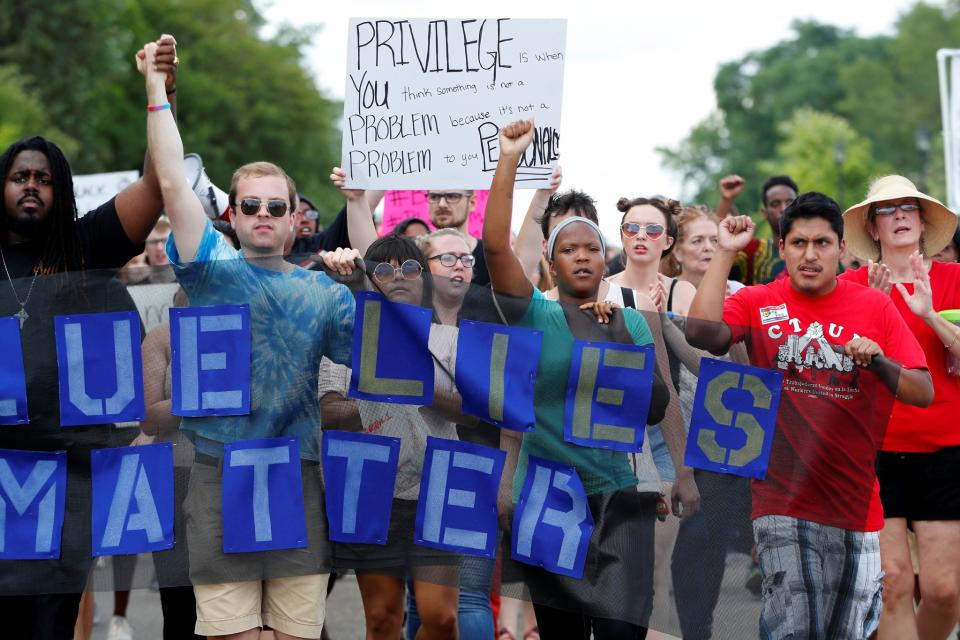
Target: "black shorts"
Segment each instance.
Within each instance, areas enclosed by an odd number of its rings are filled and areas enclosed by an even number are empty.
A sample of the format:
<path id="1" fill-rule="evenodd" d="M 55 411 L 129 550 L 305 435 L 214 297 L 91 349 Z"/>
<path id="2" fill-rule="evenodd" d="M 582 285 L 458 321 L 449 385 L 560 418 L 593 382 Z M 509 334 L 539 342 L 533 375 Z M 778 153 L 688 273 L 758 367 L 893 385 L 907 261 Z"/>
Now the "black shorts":
<path id="1" fill-rule="evenodd" d="M 954 446 L 927 453 L 880 452 L 877 462 L 877 473 L 880 485 L 880 493 L 885 518 L 904 518 L 910 521 L 945 520 L 960 520 L 960 446 Z"/>

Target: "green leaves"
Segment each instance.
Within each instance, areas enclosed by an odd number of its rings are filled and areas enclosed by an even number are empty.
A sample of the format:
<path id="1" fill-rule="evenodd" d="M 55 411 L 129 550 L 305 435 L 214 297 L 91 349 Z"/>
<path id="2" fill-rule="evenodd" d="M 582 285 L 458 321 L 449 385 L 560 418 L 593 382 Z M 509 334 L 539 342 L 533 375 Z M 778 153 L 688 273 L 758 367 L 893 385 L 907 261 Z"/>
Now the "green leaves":
<path id="1" fill-rule="evenodd" d="M 37 133 L 47 135 L 64 147 L 77 174 L 141 168 L 146 145 L 143 78 L 135 71 L 134 54 L 144 43 L 168 32 L 176 35 L 181 63 L 177 91 L 180 127 L 186 150 L 201 154 L 211 179 L 226 191 L 234 169 L 250 161 L 269 160 L 282 166 L 330 219 L 339 209 L 343 200 L 326 179 L 339 157 L 339 103 L 323 96 L 302 64 L 302 50 L 309 42 L 314 28 L 282 25 L 266 30 L 263 18 L 250 0 L 85 0 L 34 2 L 7 0 L 0 23 L 0 144 Z"/>
<path id="2" fill-rule="evenodd" d="M 936 59 L 937 48 L 955 47 L 960 38 L 960 14 L 955 1 L 944 8 L 920 3 L 899 18 L 894 35 L 864 39 L 847 30 L 806 20 L 793 24 L 794 36 L 765 50 L 752 52 L 741 59 L 722 65 L 715 78 L 718 112 L 694 126 L 687 138 L 673 149 L 659 149 L 664 166 L 679 172 L 684 181 L 685 197 L 716 203 L 718 178 L 732 172 L 746 177 L 748 187 L 737 203 L 745 213 L 756 212 L 760 202 L 759 187 L 768 175 L 788 172 L 803 190 L 820 190 L 843 199 L 845 205 L 860 200 L 873 176 L 892 171 L 909 176 L 942 197 L 942 146 Z M 918 131 L 933 132 L 929 152 L 917 151 Z M 838 142 L 845 148 L 843 167 L 838 165 L 834 156 Z"/>

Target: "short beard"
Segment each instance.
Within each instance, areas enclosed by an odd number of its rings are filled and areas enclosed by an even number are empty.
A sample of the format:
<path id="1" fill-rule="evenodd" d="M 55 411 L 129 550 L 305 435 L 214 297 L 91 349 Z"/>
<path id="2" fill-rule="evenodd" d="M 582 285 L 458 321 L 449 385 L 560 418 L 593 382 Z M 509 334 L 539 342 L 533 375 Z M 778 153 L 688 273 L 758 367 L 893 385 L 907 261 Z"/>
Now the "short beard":
<path id="1" fill-rule="evenodd" d="M 22 237 L 33 241 L 43 237 L 51 226 L 48 219 L 39 219 L 33 216 L 23 217 L 18 217 L 14 216 L 6 218 L 6 224 L 8 231 L 12 232 Z"/>

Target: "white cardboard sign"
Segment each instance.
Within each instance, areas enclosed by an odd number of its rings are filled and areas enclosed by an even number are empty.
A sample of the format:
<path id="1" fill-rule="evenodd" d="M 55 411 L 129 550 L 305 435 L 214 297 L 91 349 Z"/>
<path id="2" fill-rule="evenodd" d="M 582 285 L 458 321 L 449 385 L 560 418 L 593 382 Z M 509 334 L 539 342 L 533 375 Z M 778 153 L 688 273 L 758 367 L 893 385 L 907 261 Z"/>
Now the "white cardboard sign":
<path id="1" fill-rule="evenodd" d="M 517 119 L 535 118 L 535 139 L 518 167 L 517 186 L 533 188 L 546 187 L 560 151 L 560 124 L 566 29 L 566 20 L 498 19 L 352 19 L 349 28 L 345 98 L 344 103 L 342 161 L 349 187 L 384 189 L 422 189 L 439 188 L 488 189 L 498 160 L 498 128 Z"/>
<path id="2" fill-rule="evenodd" d="M 78 214 L 80 217 L 103 204 L 139 178 L 139 172 L 135 170 L 73 176 L 74 191 Z"/>

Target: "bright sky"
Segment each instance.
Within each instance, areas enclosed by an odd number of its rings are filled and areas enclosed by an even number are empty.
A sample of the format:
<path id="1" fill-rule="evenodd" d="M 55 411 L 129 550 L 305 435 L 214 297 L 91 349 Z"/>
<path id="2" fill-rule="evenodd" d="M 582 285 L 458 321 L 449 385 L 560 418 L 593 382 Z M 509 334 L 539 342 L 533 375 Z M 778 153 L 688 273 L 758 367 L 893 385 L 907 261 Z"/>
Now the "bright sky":
<path id="1" fill-rule="evenodd" d="M 395 18 L 462 18 L 466 17 L 561 18 L 568 19 L 563 103 L 561 155 L 565 187 L 583 189 L 597 200 L 601 226 L 608 238 L 618 242 L 616 201 L 620 196 L 679 195 L 680 178 L 661 169 L 655 146 L 675 146 L 715 105 L 712 80 L 719 65 L 790 37 L 790 24 L 796 19 L 810 19 L 851 29 L 864 36 L 891 33 L 897 17 L 915 3 L 911 0 L 809 0 L 787 3 L 764 0 L 732 0 L 726 3 L 686 2 L 561 2 L 488 0 L 482 3 L 459 4 L 429 0 L 408 1 L 362 0 L 335 3 L 300 0 L 276 0 L 263 12 L 270 22 L 306 23 L 323 25 L 306 57 L 320 88 L 333 98 L 344 98 L 348 18 L 352 17 Z M 518 198 L 513 225 L 518 228 L 529 197 L 522 193 Z"/>

